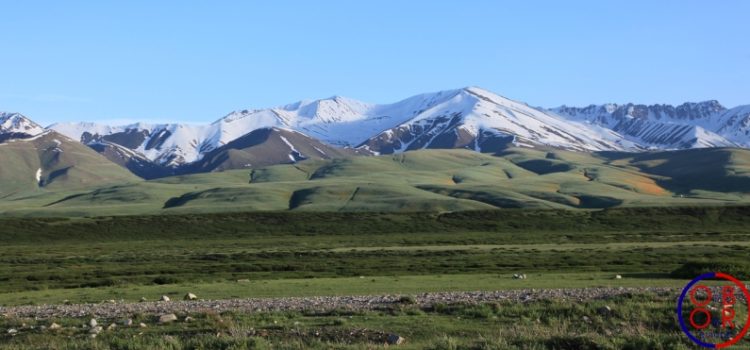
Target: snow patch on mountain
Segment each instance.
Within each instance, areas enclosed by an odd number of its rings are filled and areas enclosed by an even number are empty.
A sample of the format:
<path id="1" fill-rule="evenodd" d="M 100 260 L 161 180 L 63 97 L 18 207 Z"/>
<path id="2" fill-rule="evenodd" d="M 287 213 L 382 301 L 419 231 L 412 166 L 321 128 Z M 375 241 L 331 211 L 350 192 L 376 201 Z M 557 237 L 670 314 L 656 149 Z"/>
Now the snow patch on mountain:
<path id="1" fill-rule="evenodd" d="M 583 108 L 563 106 L 549 110 L 568 119 L 605 127 L 622 135 L 628 140 L 646 148 L 659 149 L 677 149 L 690 148 L 750 146 L 748 134 L 742 135 L 743 131 L 750 131 L 749 127 L 742 131 L 742 119 L 747 120 L 750 126 L 750 112 L 743 114 L 746 110 L 743 106 L 728 110 L 717 101 L 711 100 L 697 103 L 685 103 L 679 106 L 661 105 L 614 104 L 592 105 Z"/>
<path id="2" fill-rule="evenodd" d="M 21 134 L 29 136 L 34 136 L 42 133 L 45 129 L 38 124 L 18 113 L 14 113 L 0 112 L 0 134 Z"/>
<path id="3" fill-rule="evenodd" d="M 525 147 L 552 147 L 580 151 L 664 149 L 735 146 L 750 147 L 750 105 L 727 109 L 716 101 L 683 104 L 678 106 L 662 105 L 615 104 L 593 105 L 581 108 L 564 106 L 548 110 L 512 100 L 477 87 L 458 89 L 417 95 L 392 104 L 371 104 L 339 96 L 316 100 L 305 100 L 273 108 L 240 110 L 232 112 L 208 125 L 138 123 L 121 126 L 113 126 L 95 123 L 60 123 L 48 127 L 76 140 L 93 145 L 104 142 L 119 145 L 158 165 L 173 168 L 199 161 L 207 154 L 259 129 L 274 128 L 297 132 L 331 145 L 341 147 L 356 147 L 370 154 L 392 153 L 424 148 L 465 148 L 488 152 L 510 145 Z M 292 157 L 299 160 L 302 155 L 295 156 L 296 149 L 305 149 L 311 156 L 322 150 L 290 146 Z"/>

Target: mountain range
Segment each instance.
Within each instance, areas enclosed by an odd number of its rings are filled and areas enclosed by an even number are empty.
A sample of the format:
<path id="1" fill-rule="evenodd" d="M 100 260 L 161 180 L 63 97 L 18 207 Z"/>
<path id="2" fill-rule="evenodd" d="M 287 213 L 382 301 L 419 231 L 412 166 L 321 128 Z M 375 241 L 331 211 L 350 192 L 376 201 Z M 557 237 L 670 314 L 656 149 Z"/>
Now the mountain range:
<path id="1" fill-rule="evenodd" d="M 509 99 L 477 87 L 417 95 L 392 104 L 372 104 L 338 96 L 320 100 L 304 101 L 274 108 L 234 111 L 208 125 L 139 123 L 122 126 L 83 122 L 54 124 L 44 128 L 18 113 L 0 113 L 0 142 L 9 142 L 47 135 L 64 144 L 80 142 L 111 161 L 146 179 L 193 173 L 259 167 L 276 164 L 293 163 L 308 159 L 332 159 L 344 156 L 391 154 L 420 149 L 468 149 L 485 153 L 498 153 L 510 147 L 571 150 L 579 152 L 669 150 L 720 147 L 750 147 L 750 104 L 729 109 L 714 101 L 669 105 L 609 104 L 545 109 Z"/>

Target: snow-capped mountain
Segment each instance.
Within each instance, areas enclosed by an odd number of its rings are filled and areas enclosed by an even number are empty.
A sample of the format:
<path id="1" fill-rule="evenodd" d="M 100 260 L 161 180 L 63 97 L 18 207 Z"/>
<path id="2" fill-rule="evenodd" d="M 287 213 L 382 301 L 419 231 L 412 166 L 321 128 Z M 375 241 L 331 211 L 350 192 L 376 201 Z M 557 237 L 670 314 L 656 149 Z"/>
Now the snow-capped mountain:
<path id="1" fill-rule="evenodd" d="M 85 144 L 99 144 L 108 142 L 123 146 L 161 166 L 174 167 L 199 160 L 202 154 L 220 146 L 208 137 L 211 132 L 210 127 L 205 125 L 179 124 L 158 124 L 138 123 L 122 126 L 112 126 L 94 123 L 82 122 L 84 123 L 62 123 L 54 124 L 48 127 L 67 136 L 80 141 Z"/>
<path id="2" fill-rule="evenodd" d="M 716 101 L 683 104 L 678 106 L 663 105 L 613 104 L 548 109 L 533 107 L 477 87 L 422 94 L 391 104 L 372 104 L 338 96 L 317 100 L 307 100 L 273 108 L 234 111 L 210 124 L 156 124 L 140 123 L 122 126 L 114 126 L 92 123 L 59 123 L 49 128 L 89 145 L 112 160 L 147 178 L 183 172 L 187 169 L 208 169 L 214 166 L 197 166 L 197 164 L 222 164 L 213 168 L 246 167 L 243 162 L 252 159 L 252 164 L 267 164 L 259 155 L 269 155 L 272 163 L 291 162 L 317 157 L 315 148 L 328 147 L 327 154 L 342 148 L 356 149 L 358 154 L 386 154 L 426 148 L 466 148 L 484 152 L 494 152 L 509 146 L 558 148 L 579 151 L 637 151 L 647 149 L 676 149 L 710 147 L 750 147 L 750 105 L 727 109 Z M 243 138 L 257 130 L 272 130 L 262 147 L 258 146 L 235 148 Z M 298 141 L 293 147 L 308 150 L 308 154 L 290 158 L 278 136 L 292 131 Z M 38 125 L 3 114 L 3 128 L 27 129 L 30 134 L 41 132 Z M 279 152 L 269 152 L 271 146 L 281 148 Z M 264 133 L 255 133 L 251 140 Z M 212 159 L 202 160 L 210 154 Z"/>
<path id="3" fill-rule="evenodd" d="M 122 126 L 111 126 L 92 123 L 67 123 L 53 124 L 50 128 L 87 144 L 116 143 L 142 155 L 161 166 L 176 167 L 198 161 L 208 152 L 215 150 L 252 131 L 263 128 L 276 128 L 297 131 L 333 146 L 344 147 L 363 146 L 381 154 L 419 148 L 444 147 L 465 147 L 481 149 L 498 140 L 510 137 L 510 141 L 520 145 L 545 145 L 584 151 L 623 149 L 633 146 L 622 141 L 620 136 L 603 128 L 582 123 L 567 121 L 559 116 L 512 101 L 478 88 L 461 89 L 418 95 L 393 104 L 370 104 L 338 96 L 320 100 L 299 102 L 275 108 L 235 111 L 208 125 L 166 124 L 149 124 L 141 123 Z M 458 115 L 462 116 L 459 125 L 445 123 Z M 454 135 L 461 140 L 453 145 L 448 141 Z M 478 137 L 482 142 L 473 142 Z M 387 135 L 401 135 L 395 138 Z"/>
<path id="4" fill-rule="evenodd" d="M 424 148 L 467 148 L 479 151 L 492 152 L 511 145 L 531 147 L 546 146 L 581 151 L 592 151 L 634 149 L 636 145 L 626 141 L 618 134 L 608 129 L 586 123 L 568 120 L 561 117 L 506 98 L 476 87 L 472 87 L 443 93 L 443 99 L 436 99 L 414 117 L 381 132 L 363 142 L 361 146 L 378 153 L 391 153 Z"/>
<path id="5" fill-rule="evenodd" d="M 750 147 L 750 106 L 742 106 L 728 110 L 717 101 L 706 101 L 698 103 L 685 103 L 679 106 L 663 105 L 640 105 L 632 104 L 618 105 L 614 104 L 596 105 L 580 108 L 563 106 L 550 110 L 571 120 L 584 122 L 605 127 L 618 133 L 628 140 L 646 148 L 659 149 L 675 149 L 717 147 Z"/>
<path id="6" fill-rule="evenodd" d="M 27 138 L 38 135 L 45 131 L 44 128 L 19 113 L 8 113 L 0 112 L 0 142 L 10 139 L 21 138 Z"/>

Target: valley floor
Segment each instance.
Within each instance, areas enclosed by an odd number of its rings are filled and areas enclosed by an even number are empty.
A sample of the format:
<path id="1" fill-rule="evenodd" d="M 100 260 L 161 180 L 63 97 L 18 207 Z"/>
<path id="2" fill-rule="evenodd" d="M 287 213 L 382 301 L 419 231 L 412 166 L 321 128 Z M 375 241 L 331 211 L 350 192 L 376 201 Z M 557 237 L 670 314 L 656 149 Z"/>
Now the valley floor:
<path id="1" fill-rule="evenodd" d="M 159 349 L 330 348 L 353 349 L 382 347 L 393 334 L 405 339 L 400 349 L 693 349 L 676 322 L 675 297 L 687 281 L 707 269 L 721 268 L 747 282 L 750 247 L 749 207 L 668 207 L 664 208 L 621 208 L 598 211 L 541 210 L 503 210 L 445 213 L 237 213 L 190 215 L 70 218 L 0 218 L 0 348 L 101 349 Z M 159 324 L 158 317 L 172 312 L 178 320 Z M 199 301 L 181 301 L 187 292 L 196 294 Z M 95 317 L 102 329 L 83 326 Z M 162 295 L 171 298 L 172 302 L 157 302 Z M 526 279 L 513 279 L 514 274 L 526 275 Z"/>

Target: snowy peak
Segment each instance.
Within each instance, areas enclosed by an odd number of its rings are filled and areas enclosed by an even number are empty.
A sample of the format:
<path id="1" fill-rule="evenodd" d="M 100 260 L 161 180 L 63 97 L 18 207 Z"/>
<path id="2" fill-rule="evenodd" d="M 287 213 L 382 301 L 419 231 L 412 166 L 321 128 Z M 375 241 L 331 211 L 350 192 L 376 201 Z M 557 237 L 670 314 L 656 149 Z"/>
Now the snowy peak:
<path id="1" fill-rule="evenodd" d="M 743 107 L 728 110 L 717 101 L 710 100 L 697 103 L 688 102 L 677 106 L 665 105 L 642 105 L 629 103 L 624 105 L 609 104 L 597 106 L 593 105 L 581 108 L 563 106 L 550 110 L 566 118 L 608 128 L 622 135 L 628 140 L 647 148 L 664 149 L 676 149 L 705 147 L 750 146 L 750 139 L 744 131 L 750 131 L 750 127 L 742 131 L 741 123 Z"/>
<path id="2" fill-rule="evenodd" d="M 325 123 L 348 122 L 359 120 L 363 118 L 372 109 L 373 105 L 352 99 L 339 96 L 334 96 L 330 98 L 313 101 L 309 103 L 301 102 L 297 104 L 298 108 L 283 108 L 282 110 L 286 112 L 296 112 L 298 116 L 304 119 L 311 123 Z"/>
<path id="3" fill-rule="evenodd" d="M 92 123 L 60 123 L 49 126 L 49 128 L 85 144 L 93 144 L 105 142 L 111 142 L 127 148 L 154 162 L 164 166 L 174 166 L 198 160 L 203 152 L 213 149 L 215 145 L 206 145 L 204 140 L 209 132 L 210 126 L 186 124 L 156 124 L 138 123 L 121 126 L 114 126 Z"/>
<path id="4" fill-rule="evenodd" d="M 24 138 L 38 135 L 46 130 L 38 124 L 18 113 L 0 113 L 0 135 L 6 135 L 6 138 L 14 134 L 13 138 Z"/>
<path id="5" fill-rule="evenodd" d="M 565 149 L 586 152 L 611 150 L 636 151 L 647 149 L 677 149 L 707 147 L 750 147 L 750 105 L 727 109 L 715 100 L 677 105 L 610 104 L 575 107 L 562 106 L 551 110 L 533 107 L 475 86 L 420 94 L 390 104 L 372 104 L 340 96 L 314 100 L 304 100 L 272 108 L 236 110 L 208 125 L 139 123 L 121 126 L 114 126 L 91 123 L 72 123 L 54 124 L 50 128 L 86 144 L 131 169 L 145 169 L 147 161 L 152 163 L 142 177 L 165 171 L 174 173 L 193 164 L 201 164 L 200 169 L 220 169 L 248 164 L 267 164 L 261 156 L 266 154 L 271 162 L 290 161 L 318 157 L 316 148 L 333 155 L 334 149 L 348 152 L 356 149 L 356 154 L 395 153 L 425 148 L 465 148 L 483 152 L 494 152 L 510 146 Z M 246 146 L 259 140 L 264 140 L 257 145 Z"/>
<path id="6" fill-rule="evenodd" d="M 476 87 L 470 87 L 443 94 L 444 98 L 431 104 L 425 109 L 419 110 L 414 117 L 393 128 L 384 131 L 362 144 L 363 147 L 378 153 L 391 153 L 426 148 L 467 148 L 488 152 L 493 152 L 510 145 L 533 147 L 547 146 L 584 151 L 609 150 L 618 150 L 624 148 L 619 135 L 576 122 L 568 121 L 560 117 Z"/>

